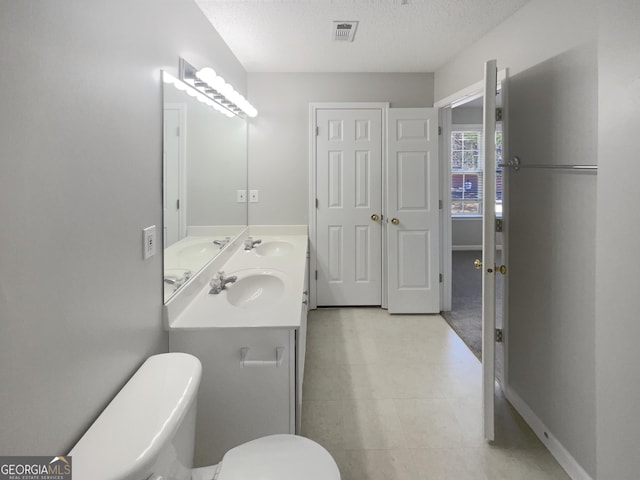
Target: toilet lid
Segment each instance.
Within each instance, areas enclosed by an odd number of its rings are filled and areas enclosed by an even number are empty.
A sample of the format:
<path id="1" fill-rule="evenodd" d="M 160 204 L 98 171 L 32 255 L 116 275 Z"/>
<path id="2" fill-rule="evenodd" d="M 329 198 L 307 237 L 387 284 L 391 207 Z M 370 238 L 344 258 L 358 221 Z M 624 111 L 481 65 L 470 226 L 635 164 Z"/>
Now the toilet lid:
<path id="1" fill-rule="evenodd" d="M 248 442 L 230 450 L 223 457 L 219 473 L 218 480 L 251 480 L 255 479 L 264 480 L 340 480 L 339 470 L 331 455 L 320 445 L 306 438 L 293 435 L 272 435 Z"/>

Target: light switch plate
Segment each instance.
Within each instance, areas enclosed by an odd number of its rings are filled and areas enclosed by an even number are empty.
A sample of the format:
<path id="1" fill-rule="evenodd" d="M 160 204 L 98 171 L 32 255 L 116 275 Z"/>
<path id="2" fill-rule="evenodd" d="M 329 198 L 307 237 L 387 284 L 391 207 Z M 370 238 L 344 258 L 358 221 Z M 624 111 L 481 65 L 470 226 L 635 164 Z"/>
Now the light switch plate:
<path id="1" fill-rule="evenodd" d="M 249 193 L 249 200 L 251 203 L 255 203 L 259 202 L 259 191 L 257 190 L 250 190 Z"/>
<path id="2" fill-rule="evenodd" d="M 247 191 L 245 190 L 237 190 L 237 203 L 245 203 L 246 201 Z"/>
<path id="3" fill-rule="evenodd" d="M 154 225 L 143 229 L 143 258 L 147 259 L 156 254 L 156 226 Z"/>

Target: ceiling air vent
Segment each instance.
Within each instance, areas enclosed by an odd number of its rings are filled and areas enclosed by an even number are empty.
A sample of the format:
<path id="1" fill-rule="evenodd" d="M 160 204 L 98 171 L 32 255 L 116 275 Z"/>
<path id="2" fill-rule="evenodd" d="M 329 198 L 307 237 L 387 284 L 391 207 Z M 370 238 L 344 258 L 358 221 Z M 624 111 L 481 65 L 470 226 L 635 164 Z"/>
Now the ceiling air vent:
<path id="1" fill-rule="evenodd" d="M 358 21 L 333 21 L 333 40 L 338 41 L 345 41 L 352 42 L 354 39 L 358 24 Z"/>

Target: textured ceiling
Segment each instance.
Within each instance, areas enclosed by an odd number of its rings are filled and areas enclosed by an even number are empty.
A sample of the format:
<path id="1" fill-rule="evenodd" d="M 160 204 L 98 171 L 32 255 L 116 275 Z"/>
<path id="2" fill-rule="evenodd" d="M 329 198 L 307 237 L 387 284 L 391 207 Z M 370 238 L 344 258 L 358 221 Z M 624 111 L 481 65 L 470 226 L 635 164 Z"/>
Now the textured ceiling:
<path id="1" fill-rule="evenodd" d="M 530 0 L 196 0 L 196 2 L 247 70 L 251 72 L 432 72 L 526 4 Z M 332 24 L 334 20 L 358 20 L 359 24 L 354 43 L 332 41 Z"/>

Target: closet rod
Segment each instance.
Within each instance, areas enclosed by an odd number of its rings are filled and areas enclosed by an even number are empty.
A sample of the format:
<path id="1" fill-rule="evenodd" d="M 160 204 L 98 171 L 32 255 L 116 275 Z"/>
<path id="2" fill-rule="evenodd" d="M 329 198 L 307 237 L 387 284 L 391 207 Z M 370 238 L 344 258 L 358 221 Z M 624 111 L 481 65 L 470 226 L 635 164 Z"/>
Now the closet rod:
<path id="1" fill-rule="evenodd" d="M 498 167 L 509 167 L 516 171 L 525 168 L 550 169 L 569 170 L 580 171 L 597 172 L 599 166 L 595 165 L 579 165 L 557 164 L 539 164 L 523 165 L 519 157 L 516 156 L 511 159 L 507 163 L 499 164 Z"/>

